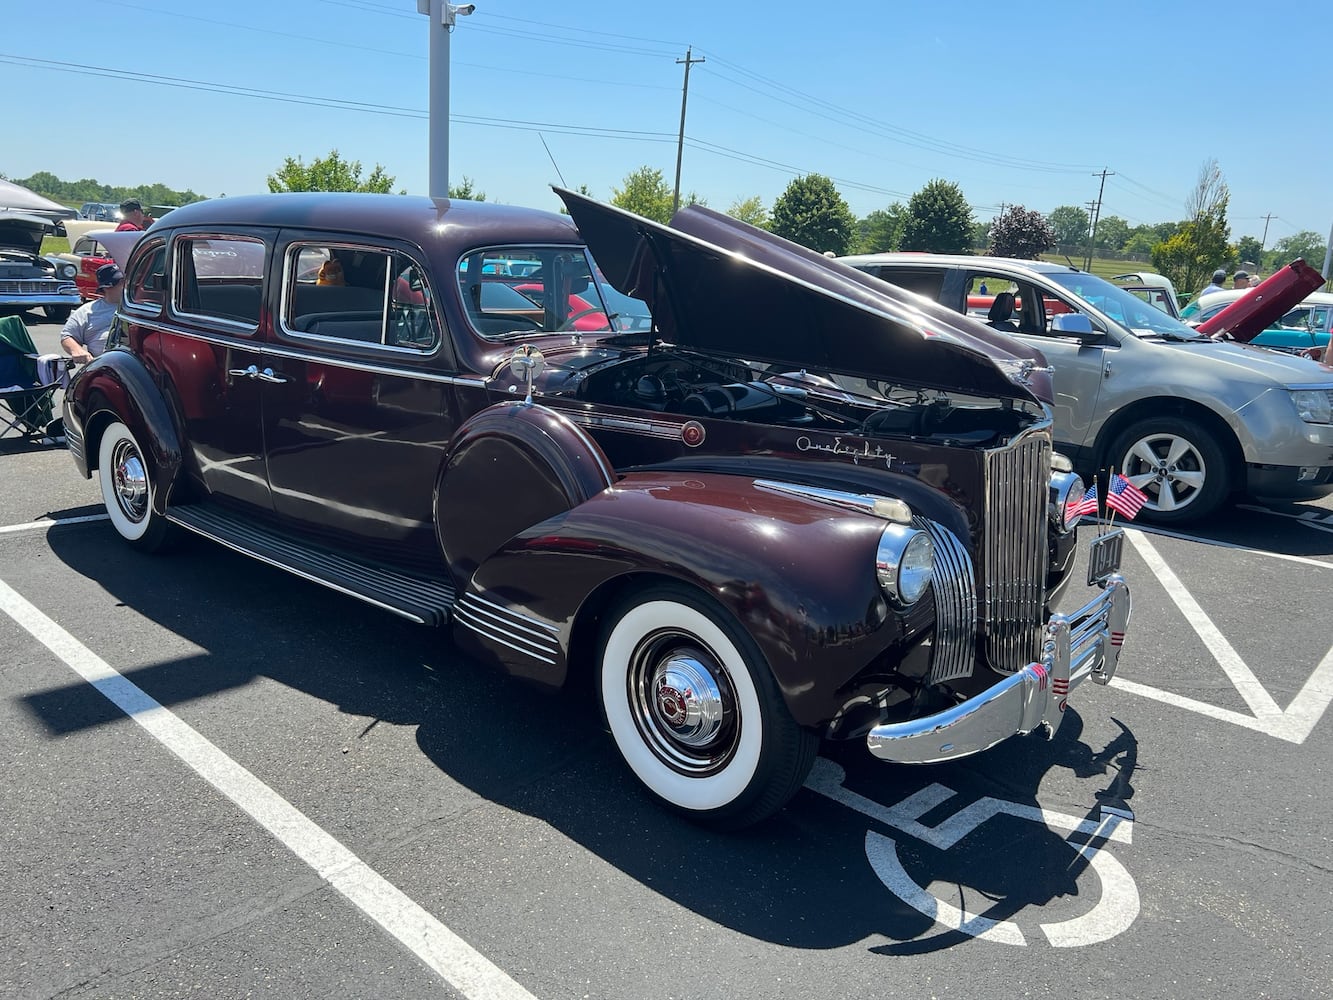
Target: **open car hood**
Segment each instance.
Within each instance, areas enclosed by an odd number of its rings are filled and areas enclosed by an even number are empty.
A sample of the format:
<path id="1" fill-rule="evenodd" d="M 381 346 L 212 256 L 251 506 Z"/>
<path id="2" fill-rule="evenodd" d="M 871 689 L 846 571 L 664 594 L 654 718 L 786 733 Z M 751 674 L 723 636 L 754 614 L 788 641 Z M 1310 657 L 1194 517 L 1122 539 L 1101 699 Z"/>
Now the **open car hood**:
<path id="1" fill-rule="evenodd" d="M 49 225 L 46 219 L 26 214 L 0 210 L 0 248 L 21 250 L 35 256 L 39 254 L 41 245 Z"/>
<path id="2" fill-rule="evenodd" d="M 873 379 L 978 395 L 1052 402 L 1052 388 L 1044 358 L 1038 351 L 941 306 L 815 252 L 698 205 L 679 210 L 669 227 L 556 187 L 600 269 L 615 289 L 647 303 L 663 340 L 693 350 L 819 371 L 828 370 Z"/>
<path id="3" fill-rule="evenodd" d="M 1325 280 L 1318 270 L 1299 258 L 1278 271 L 1209 319 L 1198 325 L 1198 332 L 1213 336 L 1224 333 L 1234 340 L 1247 343 L 1268 328 L 1308 295 L 1324 285 Z"/>

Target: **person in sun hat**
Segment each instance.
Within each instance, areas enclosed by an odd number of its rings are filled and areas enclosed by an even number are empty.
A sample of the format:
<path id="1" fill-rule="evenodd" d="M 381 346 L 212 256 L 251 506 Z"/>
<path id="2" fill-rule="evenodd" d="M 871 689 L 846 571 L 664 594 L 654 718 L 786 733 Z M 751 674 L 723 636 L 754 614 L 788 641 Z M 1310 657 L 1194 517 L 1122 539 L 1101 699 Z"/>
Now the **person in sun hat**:
<path id="1" fill-rule="evenodd" d="M 63 326 L 60 346 L 77 362 L 83 365 L 104 352 L 114 316 L 123 296 L 124 278 L 120 268 L 115 263 L 107 263 L 98 268 L 96 275 L 99 296 L 75 310 Z"/>

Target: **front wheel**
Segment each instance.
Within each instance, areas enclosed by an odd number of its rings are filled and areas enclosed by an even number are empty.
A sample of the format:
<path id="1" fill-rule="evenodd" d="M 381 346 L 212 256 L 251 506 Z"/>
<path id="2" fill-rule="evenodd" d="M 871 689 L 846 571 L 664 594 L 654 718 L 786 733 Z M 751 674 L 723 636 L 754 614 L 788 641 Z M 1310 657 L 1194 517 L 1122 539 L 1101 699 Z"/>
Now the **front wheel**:
<path id="1" fill-rule="evenodd" d="M 117 533 L 134 547 L 150 552 L 161 548 L 167 540 L 169 525 L 164 516 L 154 511 L 153 504 L 156 488 L 150 468 L 137 441 L 126 426 L 117 420 L 107 427 L 100 440 L 98 471 L 102 498 L 109 517 Z"/>
<path id="2" fill-rule="evenodd" d="M 1199 519 L 1213 512 L 1225 501 L 1230 491 L 1231 473 L 1226 455 L 1211 433 L 1189 418 L 1165 416 L 1137 422 L 1118 437 L 1110 452 L 1113 468 L 1149 497 L 1140 514 L 1144 520 L 1159 524 L 1175 524 Z"/>
<path id="3" fill-rule="evenodd" d="M 819 739 L 792 719 L 760 650 L 734 619 L 704 595 L 688 587 L 667 584 L 640 591 L 615 607 L 607 616 L 599 651 L 599 691 L 605 718 L 621 756 L 644 787 L 661 802 L 695 820 L 723 828 L 736 829 L 759 821 L 778 811 L 799 789 L 812 767 Z"/>

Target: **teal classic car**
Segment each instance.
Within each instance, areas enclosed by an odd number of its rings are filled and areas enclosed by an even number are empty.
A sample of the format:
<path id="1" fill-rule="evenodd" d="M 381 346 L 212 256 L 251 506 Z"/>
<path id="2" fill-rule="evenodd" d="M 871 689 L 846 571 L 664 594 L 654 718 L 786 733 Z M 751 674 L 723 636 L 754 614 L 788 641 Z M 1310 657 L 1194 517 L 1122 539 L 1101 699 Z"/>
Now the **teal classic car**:
<path id="1" fill-rule="evenodd" d="M 1249 342 L 1255 345 L 1286 351 L 1297 351 L 1328 346 L 1333 328 L 1333 293 L 1312 292 Z M 1229 289 L 1197 297 L 1181 309 L 1181 320 L 1189 324 L 1196 325 L 1209 319 L 1247 293 L 1249 289 Z"/>

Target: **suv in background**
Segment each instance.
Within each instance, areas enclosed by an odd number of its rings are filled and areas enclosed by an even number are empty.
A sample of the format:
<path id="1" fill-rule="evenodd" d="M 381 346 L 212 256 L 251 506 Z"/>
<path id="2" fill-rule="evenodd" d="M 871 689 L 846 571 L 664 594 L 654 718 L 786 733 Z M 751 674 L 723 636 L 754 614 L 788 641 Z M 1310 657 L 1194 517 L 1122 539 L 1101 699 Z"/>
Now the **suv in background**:
<path id="1" fill-rule="evenodd" d="M 119 205 L 111 203 L 88 202 L 83 204 L 78 212 L 81 219 L 107 222 L 115 224 L 121 222 L 122 216 Z"/>
<path id="2" fill-rule="evenodd" d="M 1004 331 L 1040 349 L 1055 369 L 1055 442 L 1085 475 L 1119 471 L 1149 495 L 1141 517 L 1160 524 L 1184 523 L 1208 515 L 1235 493 L 1287 499 L 1310 499 L 1333 493 L 1333 373 L 1316 363 L 1243 344 L 1213 341 L 1140 298 L 1098 277 L 1063 264 L 988 257 L 891 253 L 845 257 L 842 262 Z M 1014 308 L 1010 317 L 992 306 L 1006 292 Z M 971 294 L 986 286 L 985 299 Z"/>

